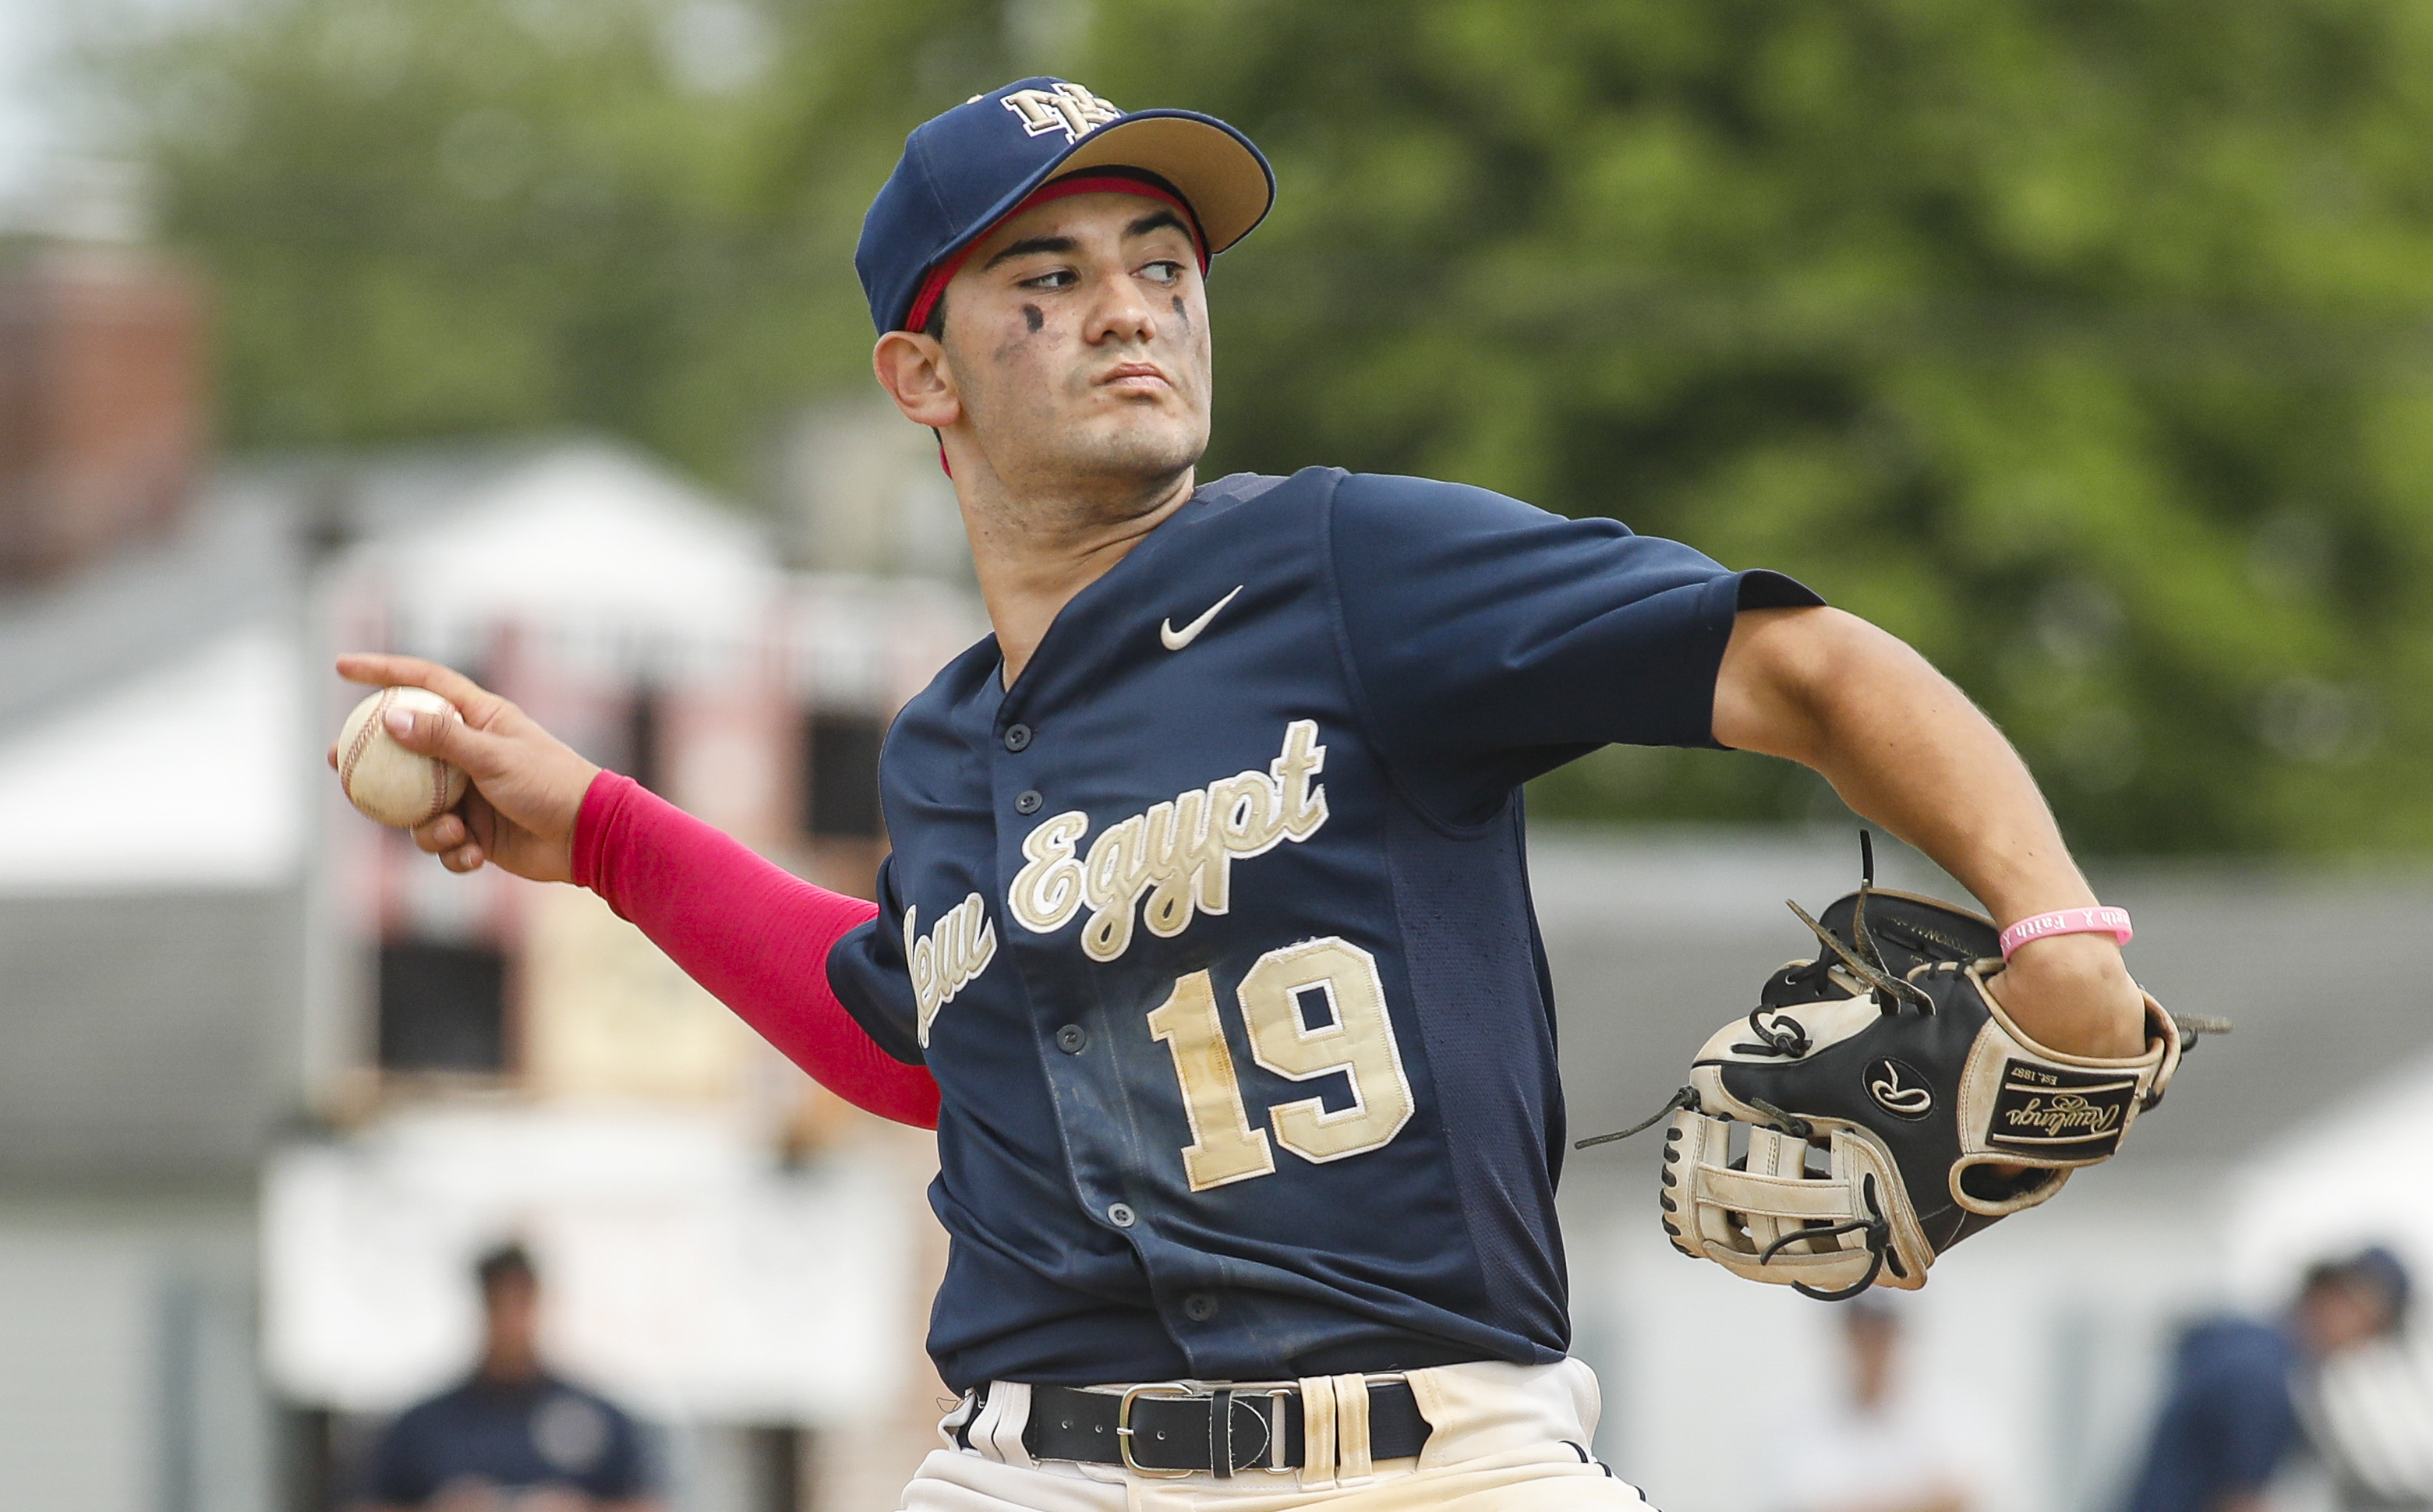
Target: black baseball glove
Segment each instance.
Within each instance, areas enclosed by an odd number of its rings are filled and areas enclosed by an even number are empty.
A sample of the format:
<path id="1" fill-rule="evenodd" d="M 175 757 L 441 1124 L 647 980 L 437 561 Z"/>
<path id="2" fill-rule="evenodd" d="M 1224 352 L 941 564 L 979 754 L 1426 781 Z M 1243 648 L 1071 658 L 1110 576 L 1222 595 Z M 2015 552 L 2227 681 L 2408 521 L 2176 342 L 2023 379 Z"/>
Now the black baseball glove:
<path id="1" fill-rule="evenodd" d="M 1790 905 L 1826 947 L 1816 959 L 1786 964 L 1764 984 L 1758 1008 L 1710 1038 L 1672 1104 L 1661 1178 L 1662 1224 L 1676 1248 L 1753 1280 L 1788 1283 L 1809 1296 L 1838 1300 L 1878 1284 L 1915 1289 L 1942 1250 L 1998 1220 L 2050 1198 L 2074 1169 L 2110 1158 L 2139 1113 L 2160 1101 L 2195 1034 L 2227 1029 L 2216 1021 L 2175 1021 L 2147 995 L 2148 1042 L 2143 1055 L 2120 1060 L 2070 1056 L 2043 1047 L 2012 1022 L 1984 988 L 2002 968 L 1995 925 L 1982 916 L 1923 896 L 1874 888 L 1870 880 L 1814 918 Z"/>

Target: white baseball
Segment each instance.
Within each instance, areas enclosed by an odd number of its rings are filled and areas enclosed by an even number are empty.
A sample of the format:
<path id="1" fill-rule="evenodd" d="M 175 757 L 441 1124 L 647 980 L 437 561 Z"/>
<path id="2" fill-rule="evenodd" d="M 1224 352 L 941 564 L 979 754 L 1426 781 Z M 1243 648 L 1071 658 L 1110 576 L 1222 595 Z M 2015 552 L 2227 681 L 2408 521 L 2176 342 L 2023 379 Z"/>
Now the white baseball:
<path id="1" fill-rule="evenodd" d="M 345 794 L 363 814 L 385 825 L 411 829 L 454 807 L 464 795 L 468 780 L 463 771 L 440 759 L 409 751 L 395 740 L 386 728 L 385 716 L 394 707 L 462 718 L 453 705 L 435 692 L 414 687 L 388 687 L 366 698 L 348 715 L 337 740 L 338 773 Z"/>

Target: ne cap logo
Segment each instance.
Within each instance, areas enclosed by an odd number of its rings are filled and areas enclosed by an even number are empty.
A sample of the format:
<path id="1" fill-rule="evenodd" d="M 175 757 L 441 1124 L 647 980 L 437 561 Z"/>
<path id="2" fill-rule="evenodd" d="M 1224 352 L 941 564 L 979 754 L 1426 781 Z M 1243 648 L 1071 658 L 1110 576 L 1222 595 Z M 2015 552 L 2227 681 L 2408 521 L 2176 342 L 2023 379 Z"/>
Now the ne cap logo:
<path id="1" fill-rule="evenodd" d="M 1019 119 L 1027 135 L 1035 137 L 1061 129 L 1069 143 L 1122 117 L 1121 110 L 1079 84 L 1060 82 L 1052 89 L 1026 89 L 1005 95 L 1001 103 Z"/>
<path id="2" fill-rule="evenodd" d="M 1925 1118 L 1933 1109 L 1933 1095 L 1923 1075 L 1903 1061 L 1881 1056 L 1868 1064 L 1866 1085 L 1870 1096 L 1887 1112 L 1904 1120 L 1915 1121 Z"/>

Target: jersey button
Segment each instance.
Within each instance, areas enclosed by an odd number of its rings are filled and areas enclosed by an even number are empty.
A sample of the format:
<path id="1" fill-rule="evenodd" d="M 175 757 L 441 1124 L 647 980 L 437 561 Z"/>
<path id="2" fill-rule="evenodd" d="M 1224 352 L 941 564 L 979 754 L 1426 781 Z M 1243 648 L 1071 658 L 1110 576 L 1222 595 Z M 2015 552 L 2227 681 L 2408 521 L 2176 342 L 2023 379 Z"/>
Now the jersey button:
<path id="1" fill-rule="evenodd" d="M 1184 1300 L 1183 1309 L 1185 1316 L 1193 1321 L 1206 1322 L 1216 1316 L 1219 1308 L 1217 1298 L 1206 1293 L 1197 1293 L 1189 1296 Z"/>
<path id="2" fill-rule="evenodd" d="M 1136 1213 L 1128 1205 L 1118 1201 L 1109 1206 L 1106 1211 L 1106 1215 L 1110 1222 L 1118 1228 L 1129 1229 L 1136 1223 Z"/>
<path id="3" fill-rule="evenodd" d="M 1014 807 L 1018 814 L 1027 816 L 1037 812 L 1044 805 L 1044 796 L 1037 790 L 1028 790 L 1018 794 L 1014 802 Z"/>
<path id="4" fill-rule="evenodd" d="M 1079 1054 L 1086 1045 L 1088 1038 L 1085 1028 L 1077 1024 L 1068 1024 L 1062 1027 L 1055 1032 L 1054 1042 L 1059 1048 L 1068 1054 Z"/>
<path id="5" fill-rule="evenodd" d="M 1017 753 L 1024 751 L 1031 741 L 1033 733 L 1029 725 L 1017 722 L 1009 726 L 1004 733 L 1003 743 L 1008 751 Z"/>

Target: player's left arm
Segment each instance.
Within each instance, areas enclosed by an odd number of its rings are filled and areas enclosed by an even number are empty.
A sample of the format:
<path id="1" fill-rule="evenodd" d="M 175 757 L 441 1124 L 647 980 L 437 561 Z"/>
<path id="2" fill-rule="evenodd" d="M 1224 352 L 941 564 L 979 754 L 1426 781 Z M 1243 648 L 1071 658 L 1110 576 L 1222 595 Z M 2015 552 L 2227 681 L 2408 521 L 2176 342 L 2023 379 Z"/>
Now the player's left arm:
<path id="1" fill-rule="evenodd" d="M 2001 926 L 2040 912 L 2097 904 L 2027 766 L 2005 738 L 1959 688 L 1900 639 L 1844 611 L 1816 607 L 1740 612 L 1718 671 L 1711 729 L 1720 744 L 1796 760 L 1822 774 L 1850 807 L 1922 851 L 1977 896 Z M 1996 996 L 2024 1030 L 2054 1050 L 2091 1056 L 2135 1056 L 2144 1045 L 2143 1000 L 2110 936 L 2077 934 L 2048 937 L 2023 944 L 1993 984 Z"/>

